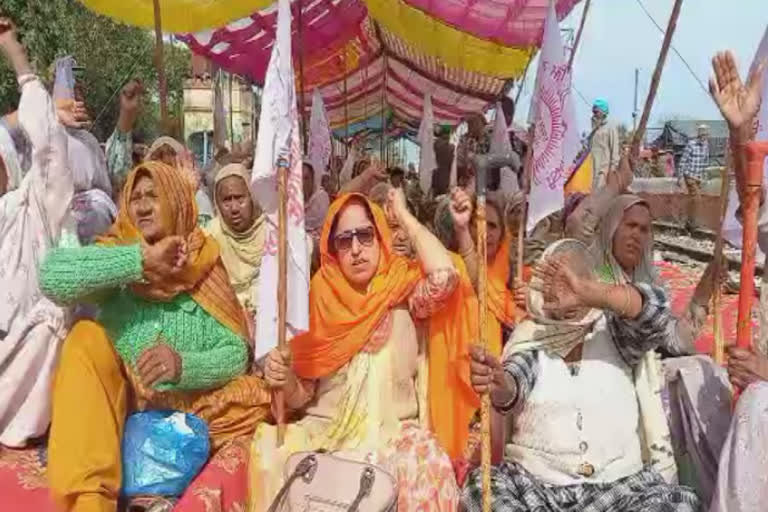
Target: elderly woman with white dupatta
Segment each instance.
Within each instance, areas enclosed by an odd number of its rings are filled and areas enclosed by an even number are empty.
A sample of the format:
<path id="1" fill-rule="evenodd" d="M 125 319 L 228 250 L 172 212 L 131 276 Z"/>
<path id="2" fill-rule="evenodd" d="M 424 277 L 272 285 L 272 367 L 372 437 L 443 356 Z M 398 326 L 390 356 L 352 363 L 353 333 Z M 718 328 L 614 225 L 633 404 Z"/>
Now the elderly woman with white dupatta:
<path id="1" fill-rule="evenodd" d="M 692 489 L 670 484 L 676 477 L 668 430 L 659 393 L 661 385 L 653 366 L 656 362 L 652 349 L 666 342 L 666 327 L 671 313 L 664 290 L 650 283 L 633 283 L 622 278 L 608 284 L 595 279 L 594 263 L 584 243 L 566 239 L 553 244 L 545 253 L 531 283 L 528 299 L 530 318 L 519 325 L 504 350 L 501 362 L 479 348 L 472 351 L 472 384 L 478 393 L 490 392 L 494 418 L 493 438 L 502 438 L 506 443 L 504 460 L 492 470 L 493 510 L 500 512 L 532 510 L 598 512 L 620 510 L 624 512 L 656 511 L 695 512 L 700 503 Z M 481 510 L 481 471 L 471 474 L 461 499 L 467 511 Z"/>
<path id="2" fill-rule="evenodd" d="M 207 230 L 218 243 L 222 260 L 239 301 L 247 311 L 249 318 L 255 318 L 258 307 L 257 300 L 257 286 L 265 243 L 266 226 L 265 217 L 250 193 L 250 173 L 242 164 L 235 163 L 224 166 L 216 175 L 213 190 L 216 213 Z"/>

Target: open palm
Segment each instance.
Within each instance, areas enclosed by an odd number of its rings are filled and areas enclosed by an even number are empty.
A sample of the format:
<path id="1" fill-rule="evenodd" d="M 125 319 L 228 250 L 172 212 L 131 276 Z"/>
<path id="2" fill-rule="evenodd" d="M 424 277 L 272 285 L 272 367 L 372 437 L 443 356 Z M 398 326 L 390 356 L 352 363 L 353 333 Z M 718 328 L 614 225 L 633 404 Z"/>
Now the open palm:
<path id="1" fill-rule="evenodd" d="M 742 83 L 734 57 L 730 51 L 717 53 L 712 60 L 714 74 L 709 83 L 710 91 L 723 116 L 732 128 L 737 129 L 751 123 L 760 108 L 762 76 L 765 64 L 764 62 L 757 66 L 750 75 L 746 84 Z"/>
<path id="2" fill-rule="evenodd" d="M 555 259 L 541 262 L 534 271 L 541 284 L 541 289 L 544 299 L 544 309 L 563 312 L 580 308 L 585 306 L 585 300 L 583 296 L 584 280 L 580 277 L 570 268 L 565 259 Z"/>

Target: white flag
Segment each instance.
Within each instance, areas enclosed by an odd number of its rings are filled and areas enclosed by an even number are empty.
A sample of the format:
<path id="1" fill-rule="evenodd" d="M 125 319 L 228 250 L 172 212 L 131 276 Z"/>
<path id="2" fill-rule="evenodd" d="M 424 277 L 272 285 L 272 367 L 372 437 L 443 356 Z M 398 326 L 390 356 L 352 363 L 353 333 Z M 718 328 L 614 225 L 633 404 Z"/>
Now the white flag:
<path id="1" fill-rule="evenodd" d="M 331 133 L 323 100 L 318 89 L 314 89 L 310 122 L 309 157 L 309 161 L 313 167 L 315 176 L 314 185 L 316 191 L 321 185 L 321 176 L 326 173 L 331 154 Z"/>
<path id="2" fill-rule="evenodd" d="M 497 102 L 495 113 L 494 127 L 491 140 L 490 149 L 490 153 L 495 154 L 510 155 L 514 152 L 511 144 L 504 114 L 500 102 Z M 500 190 L 505 194 L 512 194 L 519 191 L 519 187 L 516 174 L 509 167 L 505 167 L 500 170 Z"/>
<path id="3" fill-rule="evenodd" d="M 527 228 L 529 233 L 539 220 L 564 207 L 564 195 L 563 188 L 567 177 L 571 174 L 574 161 L 580 147 L 578 129 L 576 125 L 571 90 L 571 75 L 562 42 L 555 12 L 552 2 L 550 2 L 545 26 L 532 106 L 535 130 Z"/>
<path id="4" fill-rule="evenodd" d="M 739 206 L 739 201 L 737 192 L 735 187 L 731 187 L 727 212 L 724 220 L 723 229 L 723 237 L 737 247 L 741 248 L 743 232 L 741 224 L 736 218 L 736 212 Z M 763 141 L 768 140 L 768 69 L 765 69 L 763 77 L 763 85 L 761 109 L 758 114 L 758 129 L 756 135 L 756 141 Z M 752 64 L 750 68 L 750 74 L 764 59 L 768 64 L 768 27 L 767 27 Z M 764 165 L 764 176 L 763 181 L 764 185 L 768 184 L 768 157 Z M 764 259 L 758 247 L 758 261 Z"/>
<path id="5" fill-rule="evenodd" d="M 437 166 L 434 148 L 434 133 L 433 112 L 430 94 L 425 94 L 424 100 L 423 115 L 418 134 L 418 141 L 421 148 L 419 166 L 419 180 L 421 188 L 424 194 L 428 195 L 432 185 L 432 174 Z"/>
<path id="6" fill-rule="evenodd" d="M 255 196 L 267 215 L 266 241 L 257 294 L 259 307 L 256 322 L 255 357 L 259 358 L 275 348 L 278 339 L 278 210 L 277 174 L 279 162 L 287 167 L 288 176 L 287 183 L 287 316 L 286 320 L 287 340 L 307 330 L 309 321 L 308 301 L 309 291 L 309 272 L 307 239 L 304 227 L 304 203 L 302 187 L 302 157 L 291 50 L 291 23 L 290 0 L 279 0 L 277 34 L 266 75 L 251 185 Z"/>

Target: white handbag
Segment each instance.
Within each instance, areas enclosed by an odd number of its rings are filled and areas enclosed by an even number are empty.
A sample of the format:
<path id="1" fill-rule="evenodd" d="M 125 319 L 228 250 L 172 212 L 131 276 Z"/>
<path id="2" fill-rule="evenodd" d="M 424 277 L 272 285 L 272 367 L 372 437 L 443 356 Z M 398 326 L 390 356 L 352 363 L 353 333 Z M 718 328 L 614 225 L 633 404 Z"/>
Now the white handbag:
<path id="1" fill-rule="evenodd" d="M 394 477 L 378 466 L 345 459 L 323 452 L 299 452 L 290 456 L 285 467 L 285 483 L 267 512 L 395 512 L 397 504 L 397 485 Z"/>

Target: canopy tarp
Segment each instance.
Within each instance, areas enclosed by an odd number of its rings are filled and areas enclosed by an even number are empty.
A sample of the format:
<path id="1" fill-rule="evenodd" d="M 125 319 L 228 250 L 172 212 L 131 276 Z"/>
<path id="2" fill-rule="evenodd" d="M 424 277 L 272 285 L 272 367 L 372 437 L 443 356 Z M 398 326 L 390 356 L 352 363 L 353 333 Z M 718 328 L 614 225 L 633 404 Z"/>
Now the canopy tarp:
<path id="1" fill-rule="evenodd" d="M 470 114 L 480 112 L 501 95 L 507 82 L 520 77 L 535 52 L 542 33 L 547 0 L 474 0 L 445 0 L 438 2 L 405 0 L 292 0 L 295 71 L 299 73 L 298 57 L 302 58 L 303 76 L 296 82 L 303 87 L 305 114 L 310 110 L 313 90 L 318 88 L 325 103 L 331 125 L 339 133 L 338 128 L 380 116 L 383 104 L 398 118 L 417 125 L 421 115 L 423 97 L 427 93 L 431 94 L 436 124 L 456 125 Z M 221 68 L 249 77 L 257 84 L 262 83 L 274 38 L 276 11 L 275 6 L 269 6 L 220 28 L 180 36 L 194 52 L 209 57 Z M 564 17 L 579 0 L 557 0 L 558 17 Z M 258 0 L 255 4 L 265 4 L 268 0 Z"/>

